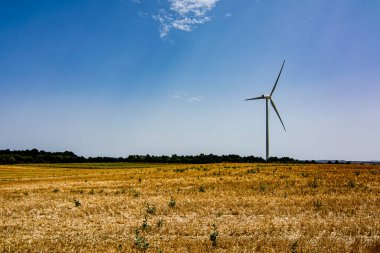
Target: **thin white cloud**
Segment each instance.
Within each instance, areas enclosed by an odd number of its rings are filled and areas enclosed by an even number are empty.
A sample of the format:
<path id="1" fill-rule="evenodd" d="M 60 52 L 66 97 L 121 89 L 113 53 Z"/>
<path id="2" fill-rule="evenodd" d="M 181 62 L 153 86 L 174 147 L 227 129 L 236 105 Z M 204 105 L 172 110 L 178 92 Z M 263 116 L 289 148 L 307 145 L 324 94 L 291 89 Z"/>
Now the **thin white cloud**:
<path id="1" fill-rule="evenodd" d="M 199 102 L 205 99 L 205 97 L 201 96 L 195 96 L 188 98 L 188 101 L 191 102 Z"/>
<path id="2" fill-rule="evenodd" d="M 138 15 L 142 18 L 147 18 L 149 15 L 149 13 L 140 11 L 139 10 Z"/>
<path id="3" fill-rule="evenodd" d="M 199 16 L 203 16 L 209 11 L 213 8 L 218 0 L 169 0 L 170 4 L 170 9 L 175 12 L 181 15 L 193 14 L 199 17 Z"/>
<path id="4" fill-rule="evenodd" d="M 160 37 L 165 38 L 169 33 L 173 29 L 180 30 L 188 32 L 192 31 L 197 25 L 203 24 L 210 21 L 212 19 L 206 14 L 214 8 L 216 4 L 219 0 L 168 0 L 169 8 L 165 9 L 160 9 L 159 13 L 152 17 L 160 23 Z"/>
<path id="5" fill-rule="evenodd" d="M 206 99 L 205 98 L 204 96 L 192 96 L 188 94 L 185 92 L 175 92 L 172 97 L 175 99 L 184 100 L 182 101 L 191 102 L 200 102 Z"/>
<path id="6" fill-rule="evenodd" d="M 141 2 L 140 0 L 129 0 L 132 2 L 138 4 L 142 3 Z"/>

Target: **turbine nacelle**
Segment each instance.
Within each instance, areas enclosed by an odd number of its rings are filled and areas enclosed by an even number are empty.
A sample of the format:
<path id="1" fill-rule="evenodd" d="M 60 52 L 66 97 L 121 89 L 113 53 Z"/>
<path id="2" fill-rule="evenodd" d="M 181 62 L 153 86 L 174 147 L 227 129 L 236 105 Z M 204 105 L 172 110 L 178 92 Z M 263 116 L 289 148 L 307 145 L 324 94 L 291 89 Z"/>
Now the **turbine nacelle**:
<path id="1" fill-rule="evenodd" d="M 258 97 L 247 99 L 245 99 L 245 101 L 252 100 L 267 99 L 271 99 L 271 95 L 264 94 Z"/>

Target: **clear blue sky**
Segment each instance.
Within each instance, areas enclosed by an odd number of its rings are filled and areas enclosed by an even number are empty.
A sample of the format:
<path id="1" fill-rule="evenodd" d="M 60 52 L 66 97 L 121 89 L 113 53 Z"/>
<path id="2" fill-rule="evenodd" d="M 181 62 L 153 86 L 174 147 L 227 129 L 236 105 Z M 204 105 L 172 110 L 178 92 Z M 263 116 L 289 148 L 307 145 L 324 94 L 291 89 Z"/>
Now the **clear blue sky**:
<path id="1" fill-rule="evenodd" d="M 270 111 L 271 155 L 312 159 L 380 160 L 380 15 L 380 1 L 335 0 L 291 0 L 287 1 L 255 0 L 67 0 L 63 1 L 41 0 L 0 0 L 0 149 L 27 149 L 36 148 L 49 151 L 70 150 L 83 156 L 125 156 L 131 154 L 194 154 L 205 153 L 265 156 L 265 101 L 244 102 L 244 99 L 269 93 L 284 59 L 286 63 L 274 97 L 277 106 L 287 129 L 284 131 L 273 110 Z"/>

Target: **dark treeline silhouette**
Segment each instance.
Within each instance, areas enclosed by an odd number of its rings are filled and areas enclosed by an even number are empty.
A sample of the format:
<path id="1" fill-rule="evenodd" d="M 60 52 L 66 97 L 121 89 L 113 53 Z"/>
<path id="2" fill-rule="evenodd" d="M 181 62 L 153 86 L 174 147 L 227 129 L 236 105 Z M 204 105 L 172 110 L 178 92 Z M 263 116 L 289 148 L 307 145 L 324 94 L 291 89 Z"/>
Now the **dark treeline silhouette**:
<path id="1" fill-rule="evenodd" d="M 248 156 L 242 157 L 238 155 L 222 155 L 220 156 L 211 154 L 207 155 L 203 154 L 192 156 L 193 155 L 181 156 L 175 154 L 171 156 L 133 155 L 129 155 L 128 157 L 92 157 L 86 158 L 82 156 L 78 156 L 71 151 L 59 152 L 54 152 L 40 151 L 36 149 L 28 150 L 12 151 L 8 149 L 6 150 L 0 150 L 0 164 L 10 164 L 33 163 L 88 163 L 133 162 L 156 163 L 186 163 L 195 164 L 218 163 L 226 162 L 237 163 L 265 163 L 266 161 L 262 157 Z M 280 158 L 271 157 L 268 162 L 273 163 L 299 163 L 304 162 L 287 157 Z"/>
<path id="2" fill-rule="evenodd" d="M 68 151 L 62 152 L 52 152 L 40 151 L 36 149 L 28 150 L 19 150 L 11 151 L 9 149 L 5 150 L 0 150 L 0 164 L 9 164 L 32 163 L 67 163 L 86 162 L 86 158 L 77 156 L 72 152 Z"/>

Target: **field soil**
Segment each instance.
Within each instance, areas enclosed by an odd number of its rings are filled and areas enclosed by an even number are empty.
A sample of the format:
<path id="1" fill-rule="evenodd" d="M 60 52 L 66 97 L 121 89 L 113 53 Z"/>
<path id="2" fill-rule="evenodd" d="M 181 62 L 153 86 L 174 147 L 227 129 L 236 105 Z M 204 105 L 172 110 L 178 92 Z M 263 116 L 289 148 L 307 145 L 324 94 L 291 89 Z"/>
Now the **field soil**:
<path id="1" fill-rule="evenodd" d="M 0 252 L 380 252 L 380 165 L 306 164 L 225 164 L 191 165 L 113 163 L 109 164 L 53 164 L 0 166 Z"/>

